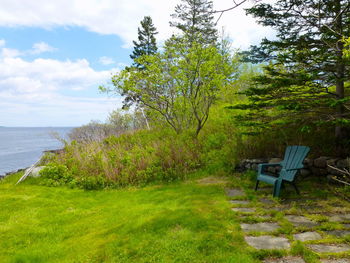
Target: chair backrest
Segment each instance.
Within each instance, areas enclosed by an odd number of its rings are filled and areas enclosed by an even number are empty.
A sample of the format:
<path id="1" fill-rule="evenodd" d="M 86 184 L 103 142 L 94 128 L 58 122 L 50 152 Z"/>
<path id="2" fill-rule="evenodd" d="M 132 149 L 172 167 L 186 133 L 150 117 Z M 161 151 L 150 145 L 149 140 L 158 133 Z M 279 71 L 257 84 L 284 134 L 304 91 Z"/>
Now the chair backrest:
<path id="1" fill-rule="evenodd" d="M 306 146 L 288 146 L 285 153 L 284 159 L 281 164 L 282 166 L 282 170 L 280 175 L 283 179 L 284 180 L 292 182 L 294 179 L 296 175 L 298 170 L 296 169 L 300 169 L 303 168 L 303 162 L 305 158 L 310 150 L 310 148 Z M 292 170 L 288 171 L 288 169 L 294 169 L 296 170 Z"/>

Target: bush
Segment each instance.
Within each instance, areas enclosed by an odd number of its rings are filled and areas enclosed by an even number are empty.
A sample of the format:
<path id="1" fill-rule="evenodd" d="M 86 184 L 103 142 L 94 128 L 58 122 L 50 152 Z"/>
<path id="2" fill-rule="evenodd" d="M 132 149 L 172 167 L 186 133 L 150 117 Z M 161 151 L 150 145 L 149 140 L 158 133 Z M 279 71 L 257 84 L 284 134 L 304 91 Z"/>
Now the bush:
<path id="1" fill-rule="evenodd" d="M 168 182 L 185 178 L 187 174 L 200 166 L 200 145 L 195 138 L 189 135 L 178 135 L 170 130 L 166 129 L 164 130 L 154 131 L 141 130 L 126 134 L 122 134 L 118 136 L 110 136 L 99 142 L 81 143 L 74 141 L 66 145 L 64 152 L 57 155 L 55 159 L 50 166 L 43 171 L 43 177 L 46 181 L 49 179 L 50 184 L 55 185 L 69 184 L 89 190 L 110 187 L 116 187 L 134 185 L 142 185 L 154 182 Z"/>
<path id="2" fill-rule="evenodd" d="M 74 182 L 74 178 L 71 173 L 65 165 L 59 164 L 50 164 L 45 167 L 39 172 L 41 176 L 43 185 L 55 186 L 68 184 L 72 184 Z"/>

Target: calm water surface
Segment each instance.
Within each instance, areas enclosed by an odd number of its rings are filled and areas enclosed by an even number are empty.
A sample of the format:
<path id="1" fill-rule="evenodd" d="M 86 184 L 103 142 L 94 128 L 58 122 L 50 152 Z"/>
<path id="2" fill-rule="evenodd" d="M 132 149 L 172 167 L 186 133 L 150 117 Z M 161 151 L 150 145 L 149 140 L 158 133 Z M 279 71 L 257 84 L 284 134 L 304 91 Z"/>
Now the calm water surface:
<path id="1" fill-rule="evenodd" d="M 54 138 L 53 133 L 57 133 L 62 138 L 67 139 L 67 134 L 73 128 L 63 127 L 54 127 L 22 128 L 17 128 L 0 127 L 0 175 L 22 168 L 28 167 L 37 161 L 40 157 L 43 151 L 48 150 L 52 150 L 62 148 L 62 143 L 58 140 Z"/>

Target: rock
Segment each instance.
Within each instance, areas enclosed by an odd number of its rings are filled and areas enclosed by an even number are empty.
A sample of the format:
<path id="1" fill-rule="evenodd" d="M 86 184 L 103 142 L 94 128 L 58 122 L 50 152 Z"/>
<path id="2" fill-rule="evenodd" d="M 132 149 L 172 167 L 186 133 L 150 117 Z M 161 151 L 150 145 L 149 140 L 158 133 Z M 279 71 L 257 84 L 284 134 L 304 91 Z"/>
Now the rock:
<path id="1" fill-rule="evenodd" d="M 244 200 L 231 200 L 229 201 L 231 204 L 238 205 L 247 205 L 251 202 Z"/>
<path id="2" fill-rule="evenodd" d="M 297 226 L 313 227 L 319 224 L 317 223 L 312 221 L 304 216 L 287 215 L 286 218 L 289 222 L 290 221 L 293 225 L 299 227 Z"/>
<path id="3" fill-rule="evenodd" d="M 326 168 L 327 166 L 327 160 L 331 158 L 327 157 L 321 156 L 323 157 L 320 157 L 314 160 L 313 166 L 319 168 Z"/>
<path id="4" fill-rule="evenodd" d="M 251 169 L 257 171 L 258 169 L 258 164 L 257 163 L 253 163 L 251 166 Z"/>
<path id="5" fill-rule="evenodd" d="M 336 164 L 339 159 L 340 158 L 330 158 L 332 159 L 328 159 L 326 163 L 328 164 L 326 165 L 336 166 Z"/>
<path id="6" fill-rule="evenodd" d="M 342 160 L 338 160 L 336 164 L 337 167 L 340 168 L 349 168 L 349 166 L 350 160 L 348 159 L 340 159 Z"/>
<path id="7" fill-rule="evenodd" d="M 39 177 L 40 175 L 39 171 L 40 172 L 44 167 L 45 169 L 45 166 L 37 166 L 39 167 L 34 167 L 31 172 L 30 175 L 32 177 Z"/>
<path id="8" fill-rule="evenodd" d="M 235 208 L 231 208 L 232 211 L 243 213 L 254 213 L 255 211 L 256 210 L 252 208 L 236 207 Z"/>
<path id="9" fill-rule="evenodd" d="M 311 167 L 311 170 L 314 175 L 321 176 L 326 176 L 328 174 L 327 169 L 323 169 L 314 167 Z"/>
<path id="10" fill-rule="evenodd" d="M 303 177 L 305 177 L 311 174 L 311 171 L 308 169 L 303 168 L 303 169 L 300 170 L 300 175 Z"/>
<path id="11" fill-rule="evenodd" d="M 264 204 L 264 205 L 269 206 L 275 205 L 275 202 L 273 200 L 266 198 L 261 198 L 258 200 Z"/>
<path id="12" fill-rule="evenodd" d="M 350 220 L 350 214 L 342 214 L 338 215 L 334 215 L 330 216 L 329 221 L 332 222 L 349 222 Z"/>
<path id="13" fill-rule="evenodd" d="M 283 161 L 282 159 L 278 158 L 272 158 L 267 162 L 270 163 L 279 163 Z"/>
<path id="14" fill-rule="evenodd" d="M 349 235 L 350 235 L 350 230 L 328 230 L 330 231 L 325 231 L 327 234 L 339 237 L 343 237 Z"/>
<path id="15" fill-rule="evenodd" d="M 228 196 L 230 197 L 234 197 L 243 196 L 245 195 L 243 191 L 240 189 L 227 189 L 226 191 Z"/>
<path id="16" fill-rule="evenodd" d="M 305 158 L 303 162 L 303 163 L 305 166 L 306 167 L 312 167 L 313 165 L 313 159 Z"/>
<path id="17" fill-rule="evenodd" d="M 307 241 L 316 240 L 322 239 L 321 235 L 319 233 L 315 232 L 306 232 L 302 233 L 296 234 L 293 235 L 295 240 L 298 240 L 303 242 Z"/>
<path id="18" fill-rule="evenodd" d="M 323 263 L 350 263 L 350 260 L 345 258 L 338 258 L 336 259 L 320 259 L 320 262 Z"/>
<path id="19" fill-rule="evenodd" d="M 288 257 L 278 258 L 266 259 L 262 262 L 265 263 L 305 263 L 305 261 L 300 257 L 286 256 Z"/>
<path id="20" fill-rule="evenodd" d="M 251 162 L 257 164 L 266 163 L 267 161 L 267 159 L 262 158 L 260 159 L 252 159 Z"/>
<path id="21" fill-rule="evenodd" d="M 245 237 L 245 241 L 251 246 L 257 249 L 286 249 L 290 248 L 290 245 L 287 238 L 270 236 L 266 235 L 267 236 L 261 236 L 257 237 L 247 236 Z"/>
<path id="22" fill-rule="evenodd" d="M 278 229 L 279 227 L 280 226 L 276 223 L 256 223 L 252 224 L 241 224 L 241 227 L 244 232 L 250 232 L 254 231 L 259 232 L 272 232 Z"/>
<path id="23" fill-rule="evenodd" d="M 346 244 L 312 244 L 308 245 L 308 247 L 315 252 L 322 253 L 334 253 L 345 252 L 350 250 L 350 246 Z"/>

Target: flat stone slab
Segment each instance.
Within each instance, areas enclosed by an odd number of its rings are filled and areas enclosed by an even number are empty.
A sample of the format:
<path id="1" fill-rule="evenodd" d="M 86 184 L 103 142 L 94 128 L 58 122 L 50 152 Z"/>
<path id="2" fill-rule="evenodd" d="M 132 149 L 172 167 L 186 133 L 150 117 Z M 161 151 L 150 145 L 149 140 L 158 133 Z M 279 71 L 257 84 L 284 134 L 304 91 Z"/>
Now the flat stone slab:
<path id="1" fill-rule="evenodd" d="M 293 236 L 295 240 L 298 240 L 303 242 L 307 241 L 316 240 L 322 239 L 321 235 L 319 233 L 315 232 L 303 232 L 305 233 L 294 234 Z"/>
<path id="2" fill-rule="evenodd" d="M 350 228 L 350 224 L 343 224 L 344 228 Z"/>
<path id="3" fill-rule="evenodd" d="M 319 224 L 316 222 L 314 222 L 304 216 L 286 215 L 288 216 L 285 216 L 286 219 L 291 222 L 294 226 L 298 226 L 313 227 Z"/>
<path id="4" fill-rule="evenodd" d="M 308 245 L 308 247 L 315 252 L 320 253 L 334 253 L 345 252 L 350 250 L 350 246 L 346 244 L 312 244 Z"/>
<path id="5" fill-rule="evenodd" d="M 350 235 L 350 230 L 328 230 L 330 231 L 325 231 L 327 234 L 339 237 L 343 237 L 347 235 Z"/>
<path id="6" fill-rule="evenodd" d="M 333 215 L 329 217 L 329 221 L 332 222 L 346 222 L 350 221 L 350 214 L 336 214 L 338 215 Z"/>
<path id="7" fill-rule="evenodd" d="M 254 213 L 255 211 L 256 210 L 252 208 L 238 207 L 234 207 L 236 208 L 231 208 L 232 211 L 243 213 Z"/>
<path id="8" fill-rule="evenodd" d="M 297 257 L 287 256 L 289 257 L 278 258 L 266 259 L 262 262 L 265 263 L 305 263 L 305 262 L 301 257 Z"/>
<path id="9" fill-rule="evenodd" d="M 241 224 L 241 227 L 244 232 L 250 232 L 254 231 L 263 232 L 272 232 L 278 229 L 279 227 L 280 226 L 276 223 L 267 223 L 261 222 L 263 223 L 245 224 Z"/>
<path id="10" fill-rule="evenodd" d="M 290 247 L 290 243 L 289 243 L 287 238 L 281 237 L 277 237 L 265 235 L 265 236 L 254 237 L 252 236 L 247 236 L 246 235 L 245 240 L 248 244 L 256 249 L 289 249 Z"/>
<path id="11" fill-rule="evenodd" d="M 338 259 L 320 259 L 320 262 L 323 263 L 350 263 L 350 260 L 345 258 L 340 258 Z"/>
<path id="12" fill-rule="evenodd" d="M 309 213 L 314 214 L 323 209 L 323 207 L 318 205 L 301 205 L 297 207 L 300 209 L 305 210 Z"/>
<path id="13" fill-rule="evenodd" d="M 259 201 L 265 205 L 270 206 L 274 205 L 276 203 L 272 200 L 267 198 L 261 198 Z"/>
<path id="14" fill-rule="evenodd" d="M 247 205 L 251 202 L 244 200 L 231 200 L 229 201 L 231 204 L 238 205 Z"/>
<path id="15" fill-rule="evenodd" d="M 270 209 L 275 211 L 278 212 L 283 212 L 290 209 L 292 207 L 288 206 L 281 206 L 279 207 L 271 207 Z"/>
<path id="16" fill-rule="evenodd" d="M 245 194 L 242 190 L 238 189 L 227 189 L 227 195 L 231 197 L 233 197 L 244 196 Z"/>

